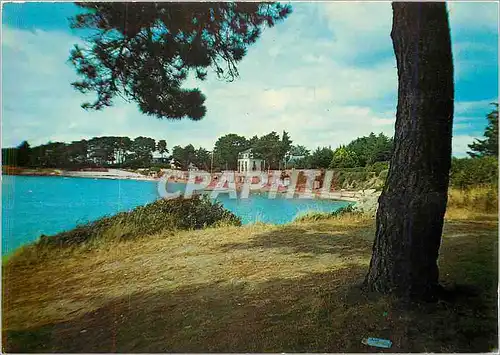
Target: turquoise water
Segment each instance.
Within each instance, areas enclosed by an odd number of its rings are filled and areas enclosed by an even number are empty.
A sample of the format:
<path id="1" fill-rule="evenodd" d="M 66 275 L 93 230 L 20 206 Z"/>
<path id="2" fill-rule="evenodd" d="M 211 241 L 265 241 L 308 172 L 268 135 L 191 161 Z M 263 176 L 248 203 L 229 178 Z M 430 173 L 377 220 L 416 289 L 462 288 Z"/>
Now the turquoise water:
<path id="1" fill-rule="evenodd" d="M 110 215 L 152 202 L 159 198 L 156 182 L 146 181 L 51 177 L 2 176 L 2 255 L 5 255 L 22 245 L 34 241 L 42 234 L 51 235 L 74 227 L 79 224 L 91 221 L 106 215 Z M 229 199 L 228 193 L 220 194 L 217 198 L 225 207 L 241 217 L 243 223 L 250 223 L 258 221 L 280 224 L 290 222 L 298 213 L 309 210 L 332 211 L 349 204 L 345 202 L 307 199 L 288 199 L 282 198 L 268 199 L 266 194 L 253 194 L 247 199 Z"/>

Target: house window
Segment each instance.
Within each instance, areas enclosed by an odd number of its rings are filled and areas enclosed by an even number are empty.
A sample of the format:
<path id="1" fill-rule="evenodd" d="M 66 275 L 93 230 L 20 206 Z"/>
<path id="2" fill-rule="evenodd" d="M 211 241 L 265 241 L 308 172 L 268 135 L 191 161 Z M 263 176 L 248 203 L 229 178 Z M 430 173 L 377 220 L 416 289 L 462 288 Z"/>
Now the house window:
<path id="1" fill-rule="evenodd" d="M 255 159 L 253 162 L 252 171 L 255 171 L 256 169 L 256 164 Z"/>
<path id="2" fill-rule="evenodd" d="M 248 164 L 247 163 L 249 162 L 245 161 L 244 165 L 245 163 L 245 167 L 244 170 L 247 171 L 248 171 Z"/>

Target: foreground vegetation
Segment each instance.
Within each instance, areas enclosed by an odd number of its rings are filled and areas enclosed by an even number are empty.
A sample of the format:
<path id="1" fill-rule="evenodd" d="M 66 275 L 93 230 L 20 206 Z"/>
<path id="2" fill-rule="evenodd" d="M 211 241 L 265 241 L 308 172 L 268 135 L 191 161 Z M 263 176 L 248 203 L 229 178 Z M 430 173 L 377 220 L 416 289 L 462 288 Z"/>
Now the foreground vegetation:
<path id="1" fill-rule="evenodd" d="M 180 230 L 192 230 L 218 226 L 241 226 L 241 219 L 223 207 L 220 202 L 214 202 L 206 196 L 195 195 L 190 199 L 179 198 L 166 200 L 162 199 L 144 206 L 140 206 L 128 212 L 123 212 L 81 225 L 71 230 L 59 233 L 53 236 L 42 235 L 37 242 L 21 247 L 9 258 L 18 263 L 36 263 L 45 258 L 52 258 L 54 254 L 65 255 L 84 252 L 114 243 L 137 239 L 147 236 L 163 233 L 167 236 Z"/>
<path id="2" fill-rule="evenodd" d="M 55 248 L 47 243 L 38 245 L 51 257 L 39 258 L 23 250 L 3 264 L 3 350 L 10 352 L 285 352 L 311 351 L 330 352 L 363 352 L 376 350 L 361 344 L 362 337 L 372 336 L 392 339 L 393 345 L 390 351 L 448 352 L 489 351 L 497 347 L 497 211 L 482 211 L 480 207 L 461 204 L 467 199 L 479 202 L 490 192 L 480 189 L 467 192 L 451 191 L 440 259 L 441 280 L 450 292 L 444 299 L 432 304 L 405 303 L 392 298 L 361 292 L 360 286 L 370 259 L 374 229 L 374 219 L 355 213 L 338 213 L 325 218 L 305 218 L 280 226 L 257 224 L 244 226 L 216 225 L 200 230 L 134 230 L 136 238 L 107 239 L 94 248 Z M 72 250 L 62 254 L 61 249 Z"/>

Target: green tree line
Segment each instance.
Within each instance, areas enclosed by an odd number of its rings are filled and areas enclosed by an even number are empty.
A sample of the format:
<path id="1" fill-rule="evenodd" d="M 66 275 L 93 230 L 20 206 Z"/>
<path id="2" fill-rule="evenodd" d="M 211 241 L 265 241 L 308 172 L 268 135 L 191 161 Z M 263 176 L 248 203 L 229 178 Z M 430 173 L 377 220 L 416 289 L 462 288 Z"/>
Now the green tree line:
<path id="1" fill-rule="evenodd" d="M 165 166 L 172 160 L 180 169 L 187 170 L 191 164 L 200 169 L 217 171 L 226 170 L 237 170 L 238 153 L 251 148 L 255 157 L 265 160 L 265 169 L 283 169 L 290 168 L 309 169 L 362 167 L 376 162 L 389 160 L 392 148 L 392 139 L 381 133 L 376 136 L 373 132 L 368 136 L 355 139 L 351 143 L 333 150 L 329 147 L 319 147 L 312 152 L 303 145 L 294 145 L 289 132 L 283 131 L 281 135 L 274 131 L 259 137 L 255 136 L 249 138 L 232 133 L 219 137 L 211 151 L 202 147 L 196 148 L 191 143 L 183 147 L 178 145 L 173 147 L 170 154 L 166 141 L 141 136 L 136 138 L 106 136 L 80 140 L 69 143 L 53 142 L 33 147 L 25 140 L 17 148 L 6 148 L 2 150 L 2 159 L 3 165 L 38 168 L 68 168 L 107 167 L 138 167 Z M 162 156 L 162 160 L 153 160 L 153 152 Z"/>
<path id="2" fill-rule="evenodd" d="M 158 166 L 167 167 L 172 160 L 181 170 L 187 170 L 191 164 L 205 171 L 237 170 L 238 153 L 251 148 L 255 156 L 266 161 L 266 169 L 347 169 L 364 167 L 379 170 L 377 166 L 387 169 L 393 147 L 393 139 L 381 133 L 377 135 L 373 133 L 353 140 L 346 145 L 342 145 L 335 149 L 328 147 L 319 147 L 312 151 L 302 145 L 293 145 L 289 133 L 284 130 L 281 136 L 274 131 L 260 137 L 256 136 L 249 138 L 232 133 L 219 137 L 211 151 L 202 147 L 196 148 L 191 144 L 184 147 L 178 145 L 173 147 L 170 155 L 166 141 L 141 136 L 134 139 L 127 137 L 97 137 L 87 140 L 74 141 L 70 143 L 52 142 L 31 148 L 27 141 L 23 141 L 17 148 L 2 148 L 2 165 L 38 168 L 66 168 L 113 167 L 132 168 Z M 485 139 L 476 141 L 469 145 L 471 158 L 452 158 L 451 185 L 458 187 L 462 187 L 495 182 L 498 176 L 497 169 L 497 135 L 490 132 L 498 132 L 498 105 L 488 115 L 488 125 L 485 131 Z M 153 152 L 159 154 L 164 159 L 153 161 Z"/>
<path id="3" fill-rule="evenodd" d="M 110 167 L 137 167 L 146 166 L 152 163 L 153 152 L 157 151 L 164 156 L 168 152 L 165 139 L 157 142 L 153 138 L 140 136 L 133 139 L 126 137 L 103 136 L 105 137 L 94 137 L 88 140 L 83 139 L 69 143 L 59 142 L 50 142 L 32 148 L 27 141 L 23 141 L 17 148 L 2 148 L 2 165 L 38 168 L 69 168 Z"/>

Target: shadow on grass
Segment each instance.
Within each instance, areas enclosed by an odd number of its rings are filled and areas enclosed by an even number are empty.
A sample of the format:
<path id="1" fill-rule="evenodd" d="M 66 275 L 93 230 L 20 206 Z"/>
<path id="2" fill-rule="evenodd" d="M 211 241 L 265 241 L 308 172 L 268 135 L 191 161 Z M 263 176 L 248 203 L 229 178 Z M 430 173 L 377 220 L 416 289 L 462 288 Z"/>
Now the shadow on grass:
<path id="1" fill-rule="evenodd" d="M 391 339 L 394 343 L 389 352 L 485 352 L 497 347 L 497 236 L 493 232 L 480 237 L 474 236 L 444 239 L 440 266 L 443 280 L 455 297 L 432 304 L 409 304 L 384 296 L 363 293 L 359 287 L 367 268 L 354 264 L 325 273 L 311 273 L 299 278 L 270 280 L 264 282 L 232 284 L 228 282 L 183 287 L 173 291 L 135 293 L 123 298 L 112 299 L 103 307 L 68 321 L 20 331 L 7 331 L 3 333 L 4 351 L 9 352 L 264 352 L 362 352 L 385 351 L 360 344 L 363 337 L 372 336 Z M 334 243 L 344 244 L 346 249 L 366 251 L 372 244 L 367 240 L 351 245 L 352 239 L 345 235 L 339 234 L 325 236 L 288 225 L 277 233 L 259 235 L 249 243 L 226 245 L 225 248 L 291 248 L 293 252 L 327 253 L 340 252 L 330 249 Z M 297 239 L 300 234 L 305 241 L 299 245 Z"/>
<path id="2" fill-rule="evenodd" d="M 341 257 L 367 257 L 370 255 L 373 241 L 369 238 L 364 236 L 367 232 L 371 235 L 374 230 L 366 228 L 356 228 L 345 231 L 334 231 L 331 227 L 323 232 L 320 228 L 307 229 L 301 226 L 291 224 L 270 232 L 257 235 L 247 242 L 239 243 L 227 243 L 221 246 L 223 251 L 228 251 L 238 249 L 242 250 L 257 249 L 280 249 L 280 252 L 287 254 L 305 253 L 314 255 L 329 254 L 336 254 Z"/>

